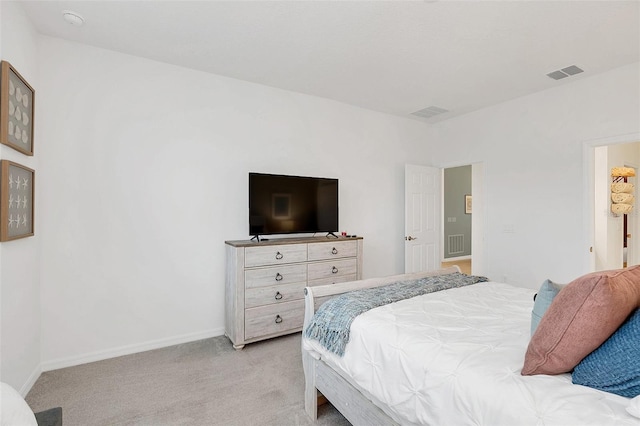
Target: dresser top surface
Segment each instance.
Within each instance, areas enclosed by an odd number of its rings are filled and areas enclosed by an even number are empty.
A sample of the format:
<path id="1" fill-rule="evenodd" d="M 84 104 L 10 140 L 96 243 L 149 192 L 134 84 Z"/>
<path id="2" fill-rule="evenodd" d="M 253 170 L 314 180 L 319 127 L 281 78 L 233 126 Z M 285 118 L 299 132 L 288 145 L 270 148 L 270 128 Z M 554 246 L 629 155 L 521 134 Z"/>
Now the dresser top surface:
<path id="1" fill-rule="evenodd" d="M 225 244 L 235 247 L 252 247 L 287 244 L 302 244 L 313 243 L 345 241 L 360 240 L 364 238 L 359 236 L 355 237 L 345 237 L 341 236 L 337 238 L 330 236 L 318 236 L 316 237 L 306 237 L 284 238 L 272 238 L 258 242 L 254 240 L 239 240 L 225 241 Z"/>

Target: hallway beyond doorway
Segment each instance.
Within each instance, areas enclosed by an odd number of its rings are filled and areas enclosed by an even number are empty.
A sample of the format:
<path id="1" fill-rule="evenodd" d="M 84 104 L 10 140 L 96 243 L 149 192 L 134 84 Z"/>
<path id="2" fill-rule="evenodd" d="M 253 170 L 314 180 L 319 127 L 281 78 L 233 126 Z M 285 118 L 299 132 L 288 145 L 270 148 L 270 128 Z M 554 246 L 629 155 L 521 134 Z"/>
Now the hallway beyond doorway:
<path id="1" fill-rule="evenodd" d="M 451 266 L 456 265 L 460 267 L 462 273 L 469 275 L 471 275 L 471 264 L 472 260 L 470 259 L 464 259 L 466 260 L 462 260 L 447 262 L 442 262 L 441 265 L 442 268 L 450 267 Z"/>

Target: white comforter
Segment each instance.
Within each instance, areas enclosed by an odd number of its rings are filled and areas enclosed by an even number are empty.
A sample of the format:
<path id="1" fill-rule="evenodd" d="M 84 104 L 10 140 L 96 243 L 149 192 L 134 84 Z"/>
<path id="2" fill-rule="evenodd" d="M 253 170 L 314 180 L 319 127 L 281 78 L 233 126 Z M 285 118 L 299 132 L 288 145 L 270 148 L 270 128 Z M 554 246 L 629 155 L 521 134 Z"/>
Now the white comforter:
<path id="1" fill-rule="evenodd" d="M 489 282 L 428 294 L 377 308 L 360 315 L 352 322 L 349 342 L 344 357 L 340 358 L 326 351 L 316 342 L 305 339 L 304 346 L 321 354 L 321 358 L 336 369 L 342 370 L 354 385 L 366 394 L 391 417 L 402 424 L 455 425 L 640 425 L 640 420 L 626 411 L 631 399 L 572 384 L 569 374 L 554 376 L 521 376 L 524 354 L 529 341 L 530 319 L 533 291 L 499 283 Z"/>

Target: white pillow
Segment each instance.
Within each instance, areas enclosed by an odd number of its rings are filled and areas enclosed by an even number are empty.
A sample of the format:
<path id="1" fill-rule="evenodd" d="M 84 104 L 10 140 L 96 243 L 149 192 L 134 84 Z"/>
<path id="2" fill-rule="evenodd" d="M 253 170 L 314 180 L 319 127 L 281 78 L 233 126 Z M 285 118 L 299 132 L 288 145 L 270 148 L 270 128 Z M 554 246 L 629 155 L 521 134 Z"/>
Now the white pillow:
<path id="1" fill-rule="evenodd" d="M 17 391 L 7 384 L 0 382 L 0 426 L 38 426 L 34 414 L 26 402 Z"/>
<path id="2" fill-rule="evenodd" d="M 633 398 L 626 409 L 630 414 L 636 417 L 640 418 L 640 396 L 636 396 L 638 397 Z"/>

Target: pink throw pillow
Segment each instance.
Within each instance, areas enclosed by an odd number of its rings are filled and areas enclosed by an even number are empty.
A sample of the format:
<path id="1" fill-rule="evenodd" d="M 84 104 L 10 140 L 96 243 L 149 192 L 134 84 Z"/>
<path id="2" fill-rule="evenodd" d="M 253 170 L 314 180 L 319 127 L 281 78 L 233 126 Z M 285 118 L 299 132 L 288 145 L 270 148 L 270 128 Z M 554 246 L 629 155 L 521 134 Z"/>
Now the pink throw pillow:
<path id="1" fill-rule="evenodd" d="M 542 318 L 530 342 L 526 352 L 522 375 L 548 374 L 552 375 L 570 372 L 581 360 L 598 347 L 613 334 L 633 311 L 640 306 L 640 265 L 626 269 L 596 272 L 585 275 L 573 281 L 560 291 Z"/>

